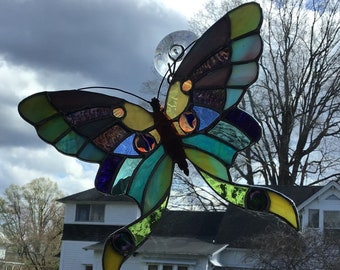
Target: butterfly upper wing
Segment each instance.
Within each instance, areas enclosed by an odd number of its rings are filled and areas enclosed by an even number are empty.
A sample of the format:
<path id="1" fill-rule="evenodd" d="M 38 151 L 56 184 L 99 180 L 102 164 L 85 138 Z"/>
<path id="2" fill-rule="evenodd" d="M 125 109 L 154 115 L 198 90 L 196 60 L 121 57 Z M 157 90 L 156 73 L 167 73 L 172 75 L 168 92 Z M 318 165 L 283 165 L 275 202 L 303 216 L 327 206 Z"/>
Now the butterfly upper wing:
<path id="1" fill-rule="evenodd" d="M 189 109 L 193 106 L 200 107 L 199 109 L 208 111 L 211 110 L 216 112 L 216 118 L 226 110 L 235 104 L 237 104 L 247 88 L 250 85 L 257 79 L 258 73 L 258 60 L 262 51 L 262 41 L 259 34 L 262 21 L 262 12 L 260 6 L 255 3 L 250 3 L 241 6 L 229 12 L 218 21 L 211 27 L 197 40 L 184 59 L 173 76 L 167 97 L 165 108 L 166 113 L 172 118 L 176 118 L 184 111 Z"/>
<path id="2" fill-rule="evenodd" d="M 182 140 L 186 155 L 209 185 L 223 198 L 232 203 L 244 208 L 270 212 L 285 220 L 295 228 L 299 227 L 297 212 L 293 202 L 275 191 L 259 188 L 255 189 L 264 193 L 266 200 L 266 207 L 259 208 L 251 207 L 253 187 L 243 186 L 243 192 L 235 198 L 235 193 L 229 191 L 241 186 L 233 184 L 228 170 L 239 151 L 243 150 L 259 140 L 262 132 L 259 123 L 251 116 L 237 107 L 246 90 L 258 78 L 258 60 L 262 52 L 262 41 L 259 33 L 262 22 L 262 12 L 260 6 L 256 3 L 247 3 L 229 12 L 218 21 L 199 38 L 188 53 L 173 76 L 167 97 L 165 111 L 173 120 L 179 134 L 183 136 Z"/>
<path id="3" fill-rule="evenodd" d="M 140 106 L 132 104 L 122 99 L 97 93 L 75 90 L 64 90 L 66 91 L 47 92 L 43 92 L 35 94 L 21 101 L 19 105 L 19 113 L 25 120 L 34 126 L 40 138 L 46 142 L 51 144 L 64 154 L 74 156 L 82 160 L 100 163 L 108 154 L 116 152 L 119 156 L 121 149 L 125 147 L 121 152 L 125 155 L 136 156 L 140 155 L 133 148 L 128 138 L 136 132 L 152 129 L 153 121 L 151 114 Z"/>

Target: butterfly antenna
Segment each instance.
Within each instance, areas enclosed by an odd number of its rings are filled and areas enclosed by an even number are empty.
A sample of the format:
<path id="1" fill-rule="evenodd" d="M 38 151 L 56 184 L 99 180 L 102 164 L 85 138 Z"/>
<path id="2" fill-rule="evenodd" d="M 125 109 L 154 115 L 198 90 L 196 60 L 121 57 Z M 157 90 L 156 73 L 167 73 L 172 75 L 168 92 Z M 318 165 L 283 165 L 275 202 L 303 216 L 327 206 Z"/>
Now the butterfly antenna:
<path id="1" fill-rule="evenodd" d="M 151 102 L 150 101 L 143 98 L 137 95 L 121 89 L 113 87 L 96 86 L 91 86 L 93 87 L 85 87 L 77 89 L 77 90 L 82 91 L 82 90 L 95 89 L 100 89 L 113 90 L 121 92 L 128 95 L 132 96 L 141 100 L 149 104 L 151 104 Z"/>
<path id="2" fill-rule="evenodd" d="M 185 48 L 181 45 L 174 44 L 170 50 L 168 54 L 169 58 L 173 61 L 172 64 L 168 63 L 167 62 L 168 67 L 167 71 L 163 77 L 159 86 L 157 94 L 157 99 L 159 99 L 160 92 L 163 84 L 165 80 L 165 78 L 170 86 L 173 76 L 176 70 L 176 64 L 181 61 L 185 55 L 185 52 L 190 49 L 193 45 L 197 40 L 197 39 L 193 41 Z M 178 55 L 178 50 L 182 51 Z"/>

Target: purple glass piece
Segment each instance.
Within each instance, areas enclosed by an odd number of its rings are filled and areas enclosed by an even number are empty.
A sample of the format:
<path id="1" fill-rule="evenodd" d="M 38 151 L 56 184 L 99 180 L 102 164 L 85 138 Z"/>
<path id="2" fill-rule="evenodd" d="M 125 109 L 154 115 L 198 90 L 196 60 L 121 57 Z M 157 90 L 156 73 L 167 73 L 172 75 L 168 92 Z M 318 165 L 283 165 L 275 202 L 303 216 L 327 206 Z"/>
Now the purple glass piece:
<path id="1" fill-rule="evenodd" d="M 110 155 L 101 163 L 95 179 L 95 186 L 97 190 L 106 193 L 111 194 L 111 191 L 114 180 L 114 176 L 116 175 L 116 170 L 120 167 L 121 161 L 124 159 L 121 157 Z"/>
<path id="2" fill-rule="evenodd" d="M 225 121 L 226 120 L 231 124 L 243 131 L 248 137 L 250 137 L 251 141 L 257 141 L 261 138 L 262 130 L 261 126 L 259 124 L 252 116 L 245 112 L 237 108 L 232 109 L 234 110 L 229 111 L 225 117 Z"/>

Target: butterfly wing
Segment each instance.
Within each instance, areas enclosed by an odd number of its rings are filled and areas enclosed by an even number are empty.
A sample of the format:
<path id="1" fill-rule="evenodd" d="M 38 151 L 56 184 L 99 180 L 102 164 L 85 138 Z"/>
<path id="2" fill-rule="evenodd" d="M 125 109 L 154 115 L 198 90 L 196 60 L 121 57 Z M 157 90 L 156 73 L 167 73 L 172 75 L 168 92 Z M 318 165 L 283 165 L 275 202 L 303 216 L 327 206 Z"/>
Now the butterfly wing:
<path id="1" fill-rule="evenodd" d="M 250 207 L 253 188 L 244 186 L 247 191 L 243 193 L 242 203 L 236 202 L 229 191 L 234 185 L 230 181 L 229 169 L 238 152 L 248 147 L 259 140 L 261 136 L 261 128 L 257 121 L 251 116 L 237 108 L 238 104 L 249 86 L 256 81 L 258 74 L 258 60 L 262 52 L 262 41 L 260 35 L 260 29 L 262 22 L 262 12 L 260 6 L 256 3 L 247 3 L 229 12 L 218 21 L 199 38 L 188 53 L 173 76 L 166 101 L 165 112 L 173 119 L 178 131 L 183 137 L 183 143 L 186 155 L 210 186 L 224 199 L 241 207 L 254 210 L 270 212 L 282 218 L 294 227 L 299 228 L 296 208 L 292 201 L 277 192 L 259 188 L 266 194 L 267 206 L 260 208 Z M 219 188 L 222 184 L 225 187 L 222 192 Z M 282 211 L 277 205 L 282 206 L 286 211 Z"/>
<path id="2" fill-rule="evenodd" d="M 113 241 L 123 242 L 126 237 L 130 237 L 131 252 L 141 244 L 150 233 L 153 226 L 160 218 L 163 211 L 166 207 L 171 185 L 173 169 L 173 162 L 159 143 L 159 134 L 154 128 L 154 121 L 152 115 L 147 111 L 139 106 L 118 98 L 97 93 L 74 90 L 47 92 L 38 93 L 27 98 L 19 104 L 19 113 L 27 121 L 34 126 L 40 138 L 52 145 L 58 150 L 63 153 L 86 161 L 99 163 L 100 165 L 95 181 L 95 186 L 99 191 L 110 194 L 124 194 L 134 199 L 140 208 L 141 214 L 140 218 L 124 228 L 124 232 L 120 231 L 114 233 L 108 238 L 103 259 L 106 269 L 111 269 L 107 264 L 108 258 L 120 258 L 114 248 L 109 244 Z M 131 253 L 127 252 L 122 258 L 126 259 Z"/>
<path id="3" fill-rule="evenodd" d="M 56 149 L 64 154 L 76 157 L 85 161 L 100 163 L 110 154 L 125 155 L 136 157 L 141 155 L 135 149 L 132 143 L 134 135 L 138 132 L 144 132 L 149 129 L 152 129 L 153 123 L 152 115 L 141 107 L 130 103 L 123 99 L 92 92 L 73 90 L 65 90 L 67 91 L 45 92 L 37 93 L 21 101 L 19 105 L 19 113 L 25 120 L 34 126 L 40 138 L 46 142 L 53 145 Z"/>
<path id="4" fill-rule="evenodd" d="M 183 61 L 173 76 L 167 97 L 165 109 L 166 113 L 172 118 L 178 117 L 183 111 L 197 109 L 206 112 L 214 111 L 216 118 L 226 110 L 239 102 L 246 89 L 250 85 L 257 79 L 258 73 L 258 60 L 262 51 L 262 41 L 259 34 L 262 21 L 262 12 L 260 6 L 255 3 L 250 3 L 241 6 L 229 12 L 218 21 L 211 27 L 199 38 L 185 57 Z"/>

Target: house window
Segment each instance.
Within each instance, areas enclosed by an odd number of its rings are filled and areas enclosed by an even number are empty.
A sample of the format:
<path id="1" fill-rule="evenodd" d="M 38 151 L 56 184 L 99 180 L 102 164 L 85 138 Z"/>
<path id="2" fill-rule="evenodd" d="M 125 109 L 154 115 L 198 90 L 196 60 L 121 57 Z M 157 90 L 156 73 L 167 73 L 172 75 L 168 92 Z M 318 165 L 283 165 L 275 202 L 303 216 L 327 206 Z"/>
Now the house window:
<path id="1" fill-rule="evenodd" d="M 319 228 L 319 209 L 309 209 L 308 216 L 308 227 L 313 228 Z"/>
<path id="2" fill-rule="evenodd" d="M 340 236 L 340 211 L 324 211 L 324 230 L 327 236 L 328 233 L 331 236 Z"/>
<path id="3" fill-rule="evenodd" d="M 104 222 L 105 205 L 103 204 L 77 204 L 76 207 L 76 221 L 96 222 Z"/>
<path id="4" fill-rule="evenodd" d="M 152 264 L 148 265 L 148 270 L 187 270 L 189 269 L 188 266 L 175 265 L 165 264 Z"/>
<path id="5" fill-rule="evenodd" d="M 93 270 L 93 266 L 91 265 L 86 265 L 85 268 L 85 270 Z"/>

